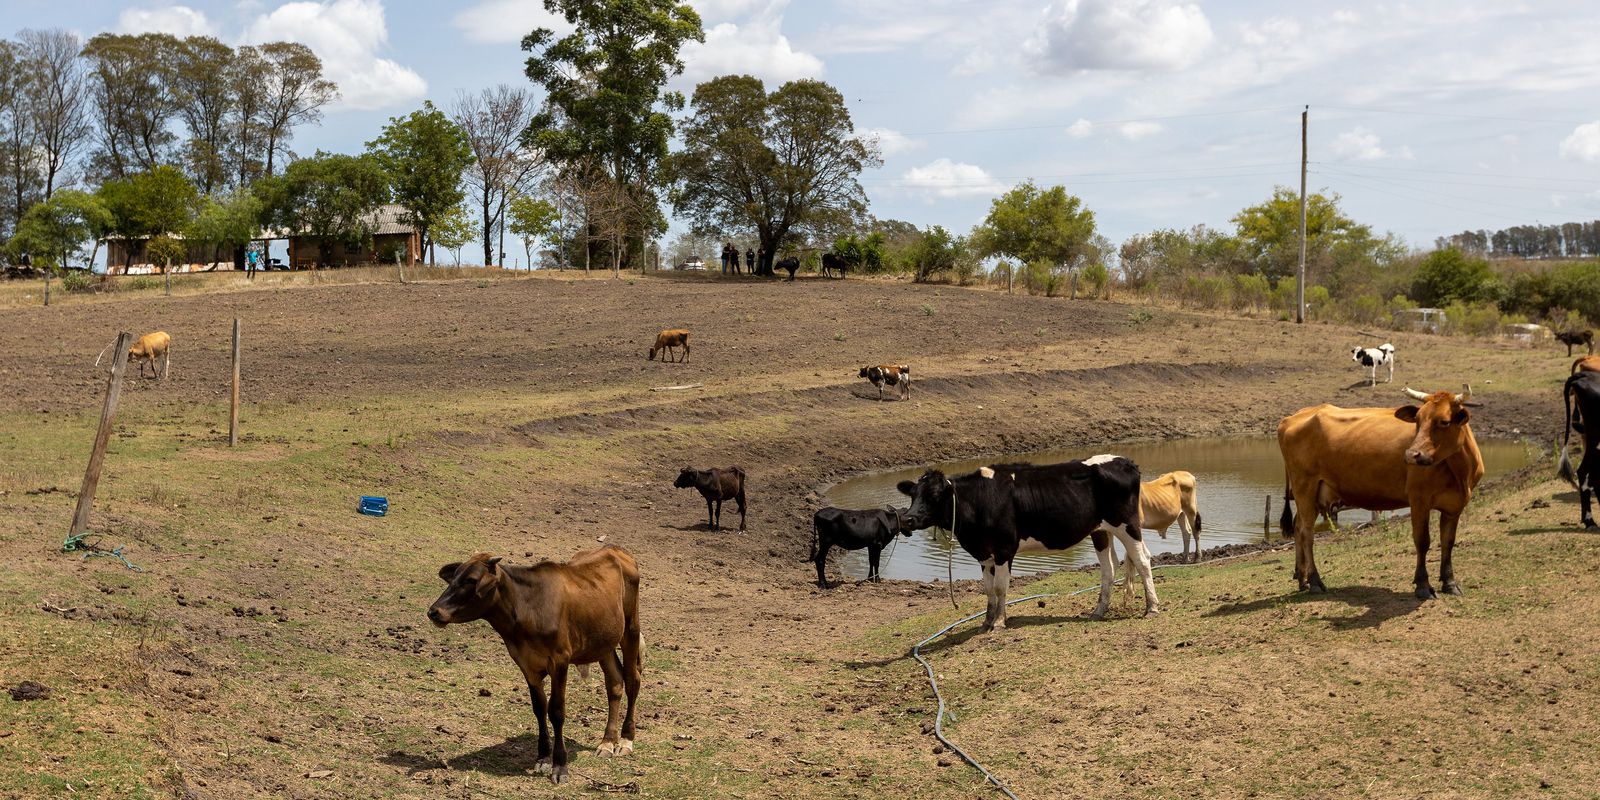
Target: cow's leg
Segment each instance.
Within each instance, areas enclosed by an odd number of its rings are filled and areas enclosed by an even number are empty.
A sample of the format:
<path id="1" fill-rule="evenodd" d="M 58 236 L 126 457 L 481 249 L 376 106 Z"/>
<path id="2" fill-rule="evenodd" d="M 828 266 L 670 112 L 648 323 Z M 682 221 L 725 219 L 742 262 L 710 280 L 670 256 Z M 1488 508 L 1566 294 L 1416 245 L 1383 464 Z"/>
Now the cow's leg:
<path id="1" fill-rule="evenodd" d="M 980 562 L 981 587 L 986 599 L 986 610 L 984 622 L 981 631 L 987 632 L 993 629 L 994 608 L 993 603 L 994 559 L 990 557 Z"/>
<path id="2" fill-rule="evenodd" d="M 553 740 L 551 780 L 560 785 L 568 780 L 568 755 L 565 744 L 564 729 L 566 683 L 568 672 L 568 665 L 562 663 L 551 672 L 551 690 L 548 710 L 551 723 Z"/>
<path id="3" fill-rule="evenodd" d="M 615 751 L 618 756 L 631 754 L 636 736 L 635 719 L 635 707 L 642 679 L 642 657 L 643 637 L 635 616 L 625 630 L 621 645 L 621 657 L 626 703 L 626 708 L 619 739 Z"/>
<path id="4" fill-rule="evenodd" d="M 707 506 L 708 520 L 708 530 L 716 530 L 716 516 L 714 512 L 713 500 L 710 496 L 706 496 L 705 498 Z"/>
<path id="5" fill-rule="evenodd" d="M 538 745 L 535 771 L 541 774 L 548 774 L 551 767 L 551 740 L 548 725 L 546 700 L 542 686 L 543 675 L 531 679 L 527 682 L 531 701 L 538 725 Z"/>
<path id="6" fill-rule="evenodd" d="M 881 577 L 879 574 L 879 562 L 882 549 L 878 544 L 868 544 L 869 570 L 868 580 L 874 582 L 881 582 Z"/>
<path id="7" fill-rule="evenodd" d="M 993 614 L 994 620 L 990 628 L 997 628 L 1004 629 L 1006 625 L 1006 602 L 1008 593 L 1011 568 L 1011 561 L 1003 563 L 996 563 L 993 568 L 993 576 L 991 587 Z"/>
<path id="8" fill-rule="evenodd" d="M 1434 599 L 1436 594 L 1430 583 L 1426 567 L 1426 556 L 1431 544 L 1429 525 L 1432 509 L 1424 505 L 1413 504 L 1411 518 L 1416 556 L 1416 567 L 1414 576 L 1415 596 L 1421 600 Z"/>
<path id="9" fill-rule="evenodd" d="M 1092 619 L 1099 620 L 1104 618 L 1109 608 L 1115 573 L 1110 536 L 1104 528 L 1098 528 L 1090 534 L 1100 565 L 1101 589 L 1097 604 L 1089 616 Z"/>
<path id="10" fill-rule="evenodd" d="M 1580 497 L 1581 521 L 1586 529 L 1596 529 L 1596 523 L 1591 513 L 1591 497 L 1594 490 L 1593 479 L 1593 467 L 1589 453 L 1590 449 L 1585 441 L 1585 451 L 1577 471 L 1579 493 Z"/>
<path id="11" fill-rule="evenodd" d="M 1322 581 L 1314 560 L 1314 528 L 1319 512 L 1323 507 L 1319 500 L 1318 486 L 1297 486 L 1292 490 L 1293 498 L 1298 513 L 1294 515 L 1294 533 L 1296 544 L 1296 564 L 1295 573 L 1299 590 L 1314 593 L 1326 593 L 1326 588 Z"/>
<path id="12" fill-rule="evenodd" d="M 828 552 L 831 548 L 831 542 L 824 540 L 819 540 L 814 558 L 815 565 L 817 573 L 817 584 L 819 588 L 825 589 L 829 588 L 825 575 L 825 571 Z"/>
<path id="13" fill-rule="evenodd" d="M 1462 595 L 1462 590 L 1454 578 L 1452 559 L 1456 533 L 1460 515 L 1440 511 L 1440 537 L 1441 559 L 1440 575 L 1441 589 L 1445 594 Z"/>
<path id="14" fill-rule="evenodd" d="M 1186 513 L 1180 513 L 1177 522 L 1182 540 L 1183 548 L 1181 559 L 1183 563 L 1190 563 L 1190 557 L 1191 523 Z M 1194 560 L 1198 562 L 1198 537 L 1194 535 L 1195 555 Z"/>
<path id="15" fill-rule="evenodd" d="M 735 497 L 740 515 L 740 525 L 739 530 L 742 532 L 746 531 L 746 500 L 744 491 L 742 484 L 736 499 Z"/>
<path id="16" fill-rule="evenodd" d="M 1128 556 L 1142 581 L 1145 600 L 1145 615 L 1159 614 L 1159 606 L 1153 580 L 1153 574 L 1148 553 L 1137 525 L 1131 523 L 1114 531 L 1117 538 L 1121 540 Z"/>
<path id="17" fill-rule="evenodd" d="M 616 754 L 620 736 L 621 705 L 624 692 L 624 683 L 622 666 L 614 653 L 609 653 L 600 659 L 599 664 L 604 675 L 608 704 L 608 715 L 606 728 L 596 753 L 601 756 L 610 756 Z"/>

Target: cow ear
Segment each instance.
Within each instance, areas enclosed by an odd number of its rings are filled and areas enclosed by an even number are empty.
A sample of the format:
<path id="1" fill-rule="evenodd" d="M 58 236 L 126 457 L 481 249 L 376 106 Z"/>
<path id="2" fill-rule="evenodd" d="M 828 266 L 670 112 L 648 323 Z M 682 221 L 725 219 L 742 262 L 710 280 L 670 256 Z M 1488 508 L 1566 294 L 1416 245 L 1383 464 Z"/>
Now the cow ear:
<path id="1" fill-rule="evenodd" d="M 1467 423 L 1470 419 L 1471 413 L 1465 406 L 1456 411 L 1452 418 L 1454 423 L 1458 425 Z"/>
<path id="2" fill-rule="evenodd" d="M 1415 424 L 1417 420 L 1417 415 L 1420 410 L 1418 406 L 1412 405 L 1408 405 L 1397 408 L 1394 413 L 1395 417 L 1405 422 Z"/>
<path id="3" fill-rule="evenodd" d="M 908 496 L 913 496 L 914 490 L 916 485 L 912 481 L 906 480 L 902 480 L 896 485 L 897 490 Z"/>
<path id="4" fill-rule="evenodd" d="M 489 559 L 486 563 L 487 566 L 493 569 L 502 561 L 503 557 L 494 557 Z"/>
<path id="5" fill-rule="evenodd" d="M 456 574 L 461 566 L 460 562 L 447 564 L 440 568 L 438 574 L 441 579 L 448 583 L 453 581 Z"/>

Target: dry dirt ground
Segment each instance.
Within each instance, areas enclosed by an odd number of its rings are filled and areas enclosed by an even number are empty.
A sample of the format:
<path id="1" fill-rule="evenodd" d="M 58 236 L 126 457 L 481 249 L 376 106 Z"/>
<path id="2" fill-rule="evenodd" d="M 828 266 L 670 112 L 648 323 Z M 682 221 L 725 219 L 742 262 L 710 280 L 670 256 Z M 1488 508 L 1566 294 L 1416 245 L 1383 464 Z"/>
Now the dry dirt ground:
<path id="1" fill-rule="evenodd" d="M 1307 404 L 1398 405 L 1400 384 L 1432 390 L 1471 381 L 1485 405 L 1472 422 L 1479 436 L 1555 436 L 1564 351 L 1397 333 L 1397 384 L 1368 388 L 1348 349 L 1372 341 L 1352 330 L 895 282 L 719 280 L 709 276 L 584 280 L 544 277 L 302 288 L 132 299 L 0 313 L 0 615 L 0 685 L 36 680 L 53 689 L 47 700 L 0 700 L 0 797 L 519 797 L 611 791 L 658 797 L 984 797 L 993 792 L 923 733 L 934 706 L 907 646 L 956 617 L 940 584 L 812 585 L 805 559 L 810 515 L 827 483 L 864 470 L 975 455 L 1144 438 L 1270 433 L 1279 416 Z M 1159 575 L 1166 614 L 1144 620 L 1126 603 L 1100 624 L 1081 620 L 1092 599 L 1055 597 L 1016 611 L 1016 629 L 978 638 L 962 632 L 933 651 L 959 717 L 950 732 L 1026 797 L 1595 797 L 1599 636 L 1593 623 L 1600 539 L 1575 529 L 1576 503 L 1541 471 L 1485 493 L 1468 512 L 1456 561 L 1467 596 L 1420 604 L 1409 597 L 1409 531 L 1351 535 L 1318 547 L 1329 596 L 1297 597 L 1281 551 Z M 571 690 L 575 785 L 558 789 L 530 774 L 532 714 L 515 668 L 486 625 L 432 629 L 422 614 L 439 590 L 438 566 L 483 549 L 522 563 L 563 556 L 601 540 L 629 547 L 641 562 L 647 655 L 637 755 L 614 761 L 592 755 L 605 720 L 598 678 Z M 118 329 L 173 334 L 172 378 L 127 386 L 96 507 L 94 531 L 143 569 L 59 553 L 105 384 L 92 362 Z M 749 533 L 707 531 L 700 497 L 670 488 L 678 467 L 740 464 L 751 477 Z M 226 447 L 227 340 L 232 317 L 244 320 L 244 442 Z M 879 403 L 856 368 L 893 360 L 914 365 L 911 401 Z M 655 331 L 693 329 L 688 363 L 646 362 Z M 1093 575 L 1068 572 L 1034 584 L 1053 592 L 1090 586 Z M 360 494 L 388 495 L 390 517 L 357 516 Z M 982 605 L 971 581 L 960 583 L 963 614 Z"/>

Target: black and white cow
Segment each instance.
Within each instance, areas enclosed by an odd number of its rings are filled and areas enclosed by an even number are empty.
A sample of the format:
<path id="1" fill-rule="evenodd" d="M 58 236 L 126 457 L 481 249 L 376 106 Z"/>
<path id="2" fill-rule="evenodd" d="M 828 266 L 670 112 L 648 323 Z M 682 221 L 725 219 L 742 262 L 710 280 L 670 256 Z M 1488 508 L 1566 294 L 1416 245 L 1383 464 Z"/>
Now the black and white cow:
<path id="1" fill-rule="evenodd" d="M 883 386 L 887 385 L 892 388 L 899 385 L 899 398 L 903 400 L 908 399 L 910 383 L 910 366 L 906 364 L 882 364 L 860 367 L 858 376 L 869 380 L 878 390 L 878 401 L 883 400 Z"/>
<path id="2" fill-rule="evenodd" d="M 903 508 L 854 510 L 826 507 L 814 513 L 814 536 L 810 556 L 816 567 L 818 587 L 828 589 L 825 573 L 827 558 L 830 548 L 837 547 L 846 550 L 867 548 L 869 564 L 868 581 L 880 581 L 879 568 L 880 554 L 898 533 L 909 537 L 914 529 L 907 525 Z"/>
<path id="3" fill-rule="evenodd" d="M 1387 365 L 1389 370 L 1388 382 L 1392 382 L 1394 374 L 1394 355 L 1395 349 L 1392 344 L 1385 343 L 1376 348 L 1364 348 L 1360 347 L 1352 348 L 1352 360 L 1369 369 L 1369 385 L 1375 385 L 1376 379 L 1376 372 L 1379 366 Z"/>
<path id="4" fill-rule="evenodd" d="M 1600 425 L 1578 425 L 1579 418 L 1585 421 L 1600 419 L 1600 372 L 1580 371 L 1568 378 L 1563 389 L 1565 421 L 1558 475 L 1570 482 L 1578 489 L 1582 524 L 1592 531 L 1597 525 L 1591 513 L 1591 497 L 1595 489 L 1597 465 L 1600 459 Z M 1568 441 L 1573 430 L 1579 430 L 1583 439 L 1582 459 L 1574 475 L 1568 449 Z"/>
<path id="5" fill-rule="evenodd" d="M 1115 575 L 1111 535 L 1122 542 L 1143 582 L 1146 615 L 1159 612 L 1148 553 L 1140 531 L 1140 471 L 1131 460 L 1116 455 L 1100 455 L 1084 460 L 1051 465 L 1001 464 L 951 478 L 936 470 L 925 472 L 917 482 L 901 481 L 897 488 L 912 499 L 906 523 L 916 529 L 937 526 L 950 528 L 961 547 L 982 566 L 982 579 L 988 603 L 983 630 L 988 631 L 1005 625 L 1005 601 L 1009 586 L 1011 564 L 1019 548 L 1029 539 L 1051 550 L 1064 549 L 1088 537 L 1094 544 L 1101 570 L 1101 593 L 1090 618 L 1102 619 L 1108 611 Z"/>

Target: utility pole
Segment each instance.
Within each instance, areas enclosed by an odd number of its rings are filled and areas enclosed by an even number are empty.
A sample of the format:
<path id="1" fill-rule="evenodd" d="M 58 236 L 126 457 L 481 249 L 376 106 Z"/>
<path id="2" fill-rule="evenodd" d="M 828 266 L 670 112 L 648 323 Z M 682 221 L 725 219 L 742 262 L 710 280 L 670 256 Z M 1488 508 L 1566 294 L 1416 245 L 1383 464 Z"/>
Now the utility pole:
<path id="1" fill-rule="evenodd" d="M 1307 215 L 1306 192 L 1307 162 L 1307 132 L 1309 108 L 1307 104 L 1302 114 L 1302 154 L 1300 176 L 1300 224 L 1299 265 L 1297 287 L 1297 301 L 1296 320 L 1297 324 L 1303 324 L 1305 320 L 1305 293 L 1307 241 L 1306 237 Z"/>

